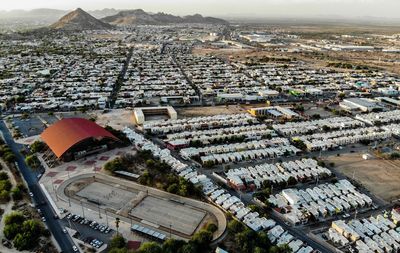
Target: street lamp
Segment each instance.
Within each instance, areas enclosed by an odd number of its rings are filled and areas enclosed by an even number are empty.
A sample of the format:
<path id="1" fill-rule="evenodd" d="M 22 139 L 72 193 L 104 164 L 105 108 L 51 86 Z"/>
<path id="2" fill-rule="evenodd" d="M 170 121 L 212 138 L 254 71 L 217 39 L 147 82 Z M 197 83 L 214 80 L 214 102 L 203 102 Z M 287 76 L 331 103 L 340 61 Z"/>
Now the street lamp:
<path id="1" fill-rule="evenodd" d="M 119 233 L 119 228 L 120 218 L 117 217 L 115 221 L 117 233 L 118 236 Z"/>
<path id="2" fill-rule="evenodd" d="M 100 210 L 100 206 L 99 202 L 100 204 L 99 200 L 99 198 L 97 202 L 98 206 L 98 212 L 100 220 L 102 217 L 101 216 Z"/>

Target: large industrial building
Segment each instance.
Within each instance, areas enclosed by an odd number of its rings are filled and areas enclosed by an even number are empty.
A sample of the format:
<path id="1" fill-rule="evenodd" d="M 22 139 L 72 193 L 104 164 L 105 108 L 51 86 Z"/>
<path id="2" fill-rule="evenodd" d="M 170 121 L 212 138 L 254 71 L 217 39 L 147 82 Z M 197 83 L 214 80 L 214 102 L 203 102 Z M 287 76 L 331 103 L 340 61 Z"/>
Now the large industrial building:
<path id="1" fill-rule="evenodd" d="M 111 145 L 119 141 L 119 139 L 105 129 L 93 122 L 89 120 L 81 118 L 69 118 L 67 119 L 63 119 L 55 123 L 43 131 L 41 138 L 47 145 L 54 155 L 59 159 L 67 161 L 80 158 L 88 155 L 107 150 Z"/>

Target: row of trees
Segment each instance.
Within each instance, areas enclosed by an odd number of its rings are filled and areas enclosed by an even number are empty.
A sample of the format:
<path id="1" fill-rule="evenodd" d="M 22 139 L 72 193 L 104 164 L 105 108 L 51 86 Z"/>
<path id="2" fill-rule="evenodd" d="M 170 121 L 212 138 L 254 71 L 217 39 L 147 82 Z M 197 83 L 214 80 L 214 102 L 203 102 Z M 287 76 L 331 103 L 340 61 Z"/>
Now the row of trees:
<path id="1" fill-rule="evenodd" d="M 209 141 L 210 144 L 218 145 L 228 143 L 238 143 L 242 142 L 247 138 L 243 135 L 236 135 L 238 136 L 222 137 L 218 139 L 210 140 Z M 203 147 L 205 146 L 202 141 L 198 140 L 192 140 L 194 141 L 190 141 L 190 146 L 193 147 Z"/>
<path id="2" fill-rule="evenodd" d="M 12 151 L 4 142 L 0 140 L 0 158 L 4 159 L 5 162 L 11 163 L 15 162 L 16 158 L 16 157 Z"/>
<path id="3" fill-rule="evenodd" d="M 9 201 L 10 199 L 10 193 L 12 186 L 12 185 L 6 172 L 0 172 L 0 201 L 1 203 L 5 203 Z"/>
<path id="4" fill-rule="evenodd" d="M 18 212 L 12 212 L 4 218 L 5 227 L 3 231 L 5 236 L 8 240 L 12 240 L 14 247 L 18 250 L 30 250 L 35 248 L 38 244 L 38 239 L 42 236 L 49 236 L 50 234 L 44 227 L 40 221 L 33 219 L 27 219 L 22 213 Z"/>
<path id="5" fill-rule="evenodd" d="M 147 242 L 143 243 L 139 249 L 134 253 L 201 253 L 210 251 L 210 244 L 213 238 L 213 234 L 217 229 L 216 224 L 209 224 L 203 229 L 193 235 L 191 239 L 187 242 L 182 240 L 168 239 L 164 243 L 160 244 L 153 242 Z M 128 252 L 125 239 L 120 235 L 116 235 L 111 241 L 109 245 L 109 253 L 124 253 Z"/>

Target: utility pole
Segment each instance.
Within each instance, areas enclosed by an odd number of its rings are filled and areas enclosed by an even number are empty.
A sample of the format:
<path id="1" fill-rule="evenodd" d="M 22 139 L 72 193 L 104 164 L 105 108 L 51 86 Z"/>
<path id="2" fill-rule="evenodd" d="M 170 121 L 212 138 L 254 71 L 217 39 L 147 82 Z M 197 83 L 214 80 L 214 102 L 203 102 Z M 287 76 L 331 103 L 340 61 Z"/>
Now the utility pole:
<path id="1" fill-rule="evenodd" d="M 81 204 L 83 217 L 85 217 L 84 209 L 83 204 L 83 203 L 84 202 L 80 201 Z"/>

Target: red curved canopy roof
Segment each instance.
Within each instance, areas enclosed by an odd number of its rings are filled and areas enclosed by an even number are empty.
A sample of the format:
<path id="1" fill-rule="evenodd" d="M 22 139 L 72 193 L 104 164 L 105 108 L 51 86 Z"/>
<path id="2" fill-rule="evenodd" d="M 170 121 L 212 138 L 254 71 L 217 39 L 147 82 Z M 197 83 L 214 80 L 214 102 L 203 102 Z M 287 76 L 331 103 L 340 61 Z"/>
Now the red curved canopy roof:
<path id="1" fill-rule="evenodd" d="M 80 142 L 90 138 L 94 138 L 99 140 L 103 138 L 109 138 L 118 141 L 119 139 L 106 130 L 95 123 L 89 120 L 81 118 L 66 118 L 68 119 L 63 119 L 55 123 L 43 131 L 41 135 L 42 140 L 44 141 L 58 158 L 60 157 L 67 151 L 72 147 Z"/>

